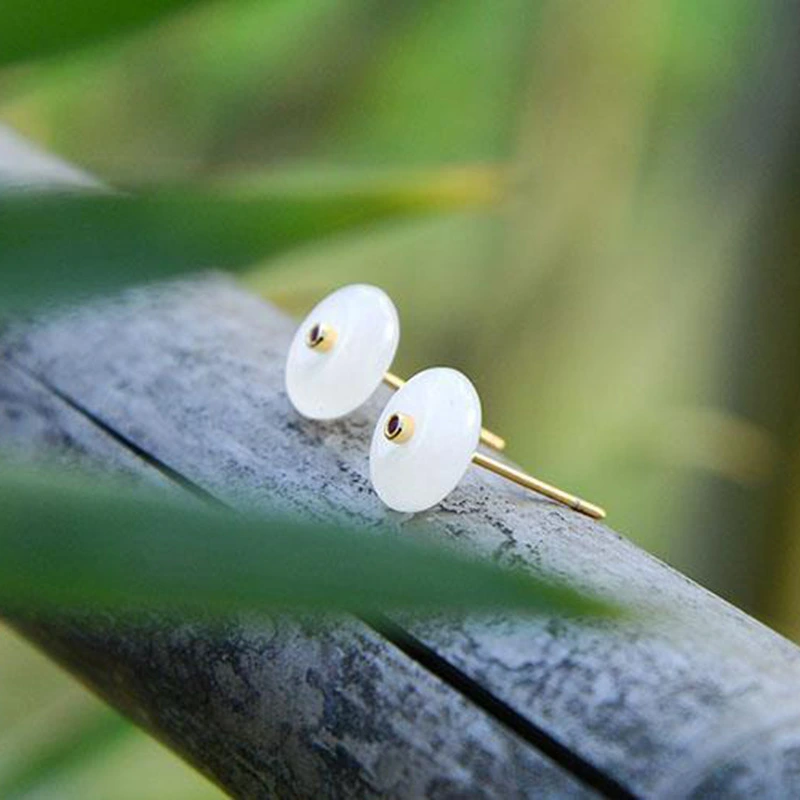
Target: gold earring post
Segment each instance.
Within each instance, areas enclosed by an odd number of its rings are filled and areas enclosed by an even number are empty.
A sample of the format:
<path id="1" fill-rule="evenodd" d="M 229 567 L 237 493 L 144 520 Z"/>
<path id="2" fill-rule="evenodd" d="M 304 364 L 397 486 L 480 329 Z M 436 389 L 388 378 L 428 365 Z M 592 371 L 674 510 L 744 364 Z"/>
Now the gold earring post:
<path id="1" fill-rule="evenodd" d="M 479 441 L 495 450 L 502 451 L 506 448 L 506 440 L 500 436 L 482 427 Z M 405 381 L 392 373 L 386 372 L 383 379 L 385 384 L 398 391 L 405 383 Z"/>
<path id="2" fill-rule="evenodd" d="M 577 511 L 595 519 L 601 520 L 606 517 L 606 512 L 603 508 L 537 479 L 519 470 L 509 466 L 497 460 L 476 452 L 473 457 L 473 463 L 524 487 L 548 497 Z"/>

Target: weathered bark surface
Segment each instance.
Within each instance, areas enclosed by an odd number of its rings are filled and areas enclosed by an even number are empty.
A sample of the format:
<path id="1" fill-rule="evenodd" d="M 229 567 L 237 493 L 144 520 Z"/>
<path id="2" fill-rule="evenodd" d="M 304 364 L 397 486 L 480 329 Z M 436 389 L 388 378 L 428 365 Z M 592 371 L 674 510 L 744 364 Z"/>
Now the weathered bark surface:
<path id="1" fill-rule="evenodd" d="M 131 630 L 106 617 L 101 625 L 78 619 L 19 623 L 25 632 L 111 701 L 241 797 L 529 797 L 579 795 L 667 797 L 783 797 L 800 795 L 800 649 L 643 552 L 611 530 L 475 469 L 440 507 L 415 517 L 388 512 L 369 488 L 367 456 L 369 438 L 387 389 L 346 420 L 322 425 L 294 414 L 283 389 L 283 361 L 295 325 L 288 317 L 219 276 L 144 288 L 7 331 L 0 344 L 0 438 L 21 450 L 47 447 L 170 484 L 178 492 L 194 486 L 234 506 L 256 506 L 364 526 L 392 525 L 412 536 L 424 529 L 442 540 L 504 563 L 555 573 L 574 585 L 630 603 L 640 614 L 634 621 L 585 624 L 547 618 L 332 620 L 314 626 L 286 619 L 236 625 L 215 638 L 196 626 L 176 627 L 154 618 L 146 628 Z"/>
<path id="2" fill-rule="evenodd" d="M 98 188 L 101 184 L 93 176 L 41 150 L 5 126 L 0 125 L 0 190 L 37 191 L 67 187 L 72 188 Z"/>

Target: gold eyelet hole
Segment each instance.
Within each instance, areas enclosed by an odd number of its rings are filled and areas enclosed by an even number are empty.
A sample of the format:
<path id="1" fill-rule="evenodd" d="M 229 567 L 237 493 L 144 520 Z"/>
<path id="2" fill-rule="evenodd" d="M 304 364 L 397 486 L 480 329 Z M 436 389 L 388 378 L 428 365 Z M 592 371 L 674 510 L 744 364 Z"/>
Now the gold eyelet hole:
<path id="1" fill-rule="evenodd" d="M 322 352 L 326 352 L 330 350 L 336 342 L 337 334 L 335 330 L 330 326 L 324 323 L 314 323 L 308 331 L 306 335 L 306 343 L 309 348 Z"/>
<path id="2" fill-rule="evenodd" d="M 414 420 L 410 415 L 394 412 L 387 418 L 384 428 L 384 435 L 386 439 L 396 444 L 400 444 L 406 442 L 413 436 L 414 430 Z"/>

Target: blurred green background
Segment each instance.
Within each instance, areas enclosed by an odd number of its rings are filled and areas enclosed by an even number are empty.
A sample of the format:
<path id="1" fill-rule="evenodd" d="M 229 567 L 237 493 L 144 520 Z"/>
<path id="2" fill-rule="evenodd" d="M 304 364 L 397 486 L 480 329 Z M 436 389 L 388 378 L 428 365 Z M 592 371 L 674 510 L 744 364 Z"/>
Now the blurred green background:
<path id="1" fill-rule="evenodd" d="M 550 1 L 540 0 L 229 0 L 195 4 L 134 35 L 0 72 L 0 120 L 114 185 L 133 188 L 154 182 L 235 179 L 291 185 L 301 191 L 374 182 L 422 185 L 434 192 L 484 194 L 496 200 L 485 208 L 371 225 L 251 266 L 245 282 L 287 309 L 301 313 L 331 289 L 356 280 L 376 283 L 388 291 L 400 309 L 403 333 L 396 372 L 406 375 L 436 363 L 457 366 L 473 378 L 483 398 L 486 423 L 509 439 L 509 454 L 537 475 L 606 505 L 612 526 L 700 582 L 800 641 L 800 281 L 797 214 L 800 53 L 792 3 L 743 0 Z M 12 779 L 23 797 L 215 798 L 217 791 L 102 706 L 10 634 L 0 630 L 0 785 Z"/>

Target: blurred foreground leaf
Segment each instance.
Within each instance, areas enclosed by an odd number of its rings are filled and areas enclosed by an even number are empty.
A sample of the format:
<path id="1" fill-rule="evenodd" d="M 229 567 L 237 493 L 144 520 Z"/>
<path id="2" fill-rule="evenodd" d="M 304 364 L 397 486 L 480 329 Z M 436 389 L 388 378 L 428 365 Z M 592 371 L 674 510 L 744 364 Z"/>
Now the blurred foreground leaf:
<path id="1" fill-rule="evenodd" d="M 572 590 L 518 571 L 510 571 L 386 531 L 357 532 L 334 526 L 242 515 L 229 511 L 167 501 L 165 497 L 115 486 L 71 480 L 55 475 L 21 474 L 0 471 L 0 606 L 14 611 L 113 608 L 128 611 L 151 609 L 193 615 L 289 609 L 371 611 L 509 608 L 517 611 L 586 614 L 608 611 L 607 607 Z"/>
<path id="2" fill-rule="evenodd" d="M 91 0 L 4 0 L 0 7 L 0 66 L 20 61 L 63 53 L 68 50 L 102 41 L 113 36 L 130 32 L 155 22 L 177 10 L 199 4 L 201 0 Z"/>
<path id="3" fill-rule="evenodd" d="M 496 198 L 496 173 L 482 169 L 473 177 L 461 170 L 444 170 L 410 182 L 389 181 L 364 184 L 261 188 L 251 184 L 230 184 L 211 192 L 163 189 L 130 196 L 89 192 L 30 194 L 17 191 L 0 196 L 0 306 L 10 307 L 98 290 L 110 290 L 126 284 L 169 277 L 206 268 L 238 269 L 288 248 L 379 221 L 483 205 Z"/>

